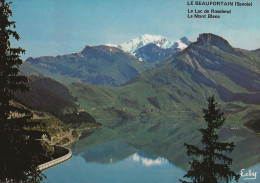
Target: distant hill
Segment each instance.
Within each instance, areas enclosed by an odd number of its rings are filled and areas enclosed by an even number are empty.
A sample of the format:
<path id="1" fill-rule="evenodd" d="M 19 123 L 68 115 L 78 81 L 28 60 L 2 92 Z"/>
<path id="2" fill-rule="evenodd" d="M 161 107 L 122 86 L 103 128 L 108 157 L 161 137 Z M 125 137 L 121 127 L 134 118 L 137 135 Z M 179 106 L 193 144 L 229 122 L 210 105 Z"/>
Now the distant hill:
<path id="1" fill-rule="evenodd" d="M 48 56 L 44 57 L 34 58 L 28 58 L 25 62 L 21 68 L 21 73 L 28 75 L 43 75 L 48 77 L 53 78 L 63 83 L 78 82 L 85 82 L 97 85 L 108 86 L 118 86 L 126 82 L 135 77 L 141 73 L 153 67 L 154 66 L 148 63 L 141 62 L 136 58 L 125 52 L 117 48 L 105 46 L 86 46 L 81 52 L 65 55 L 53 57 Z"/>
<path id="2" fill-rule="evenodd" d="M 48 112 L 53 115 L 59 118 L 59 119 L 73 127 L 78 127 L 93 123 L 96 123 L 95 119 L 91 115 L 84 111 L 79 111 L 79 107 L 77 103 L 77 98 L 72 96 L 70 92 L 67 87 L 56 81 L 52 79 L 41 76 L 42 77 L 35 76 L 31 76 L 28 85 L 31 89 L 31 91 L 26 93 L 17 93 L 16 95 L 17 101 L 30 108 L 34 110 Z"/>
<path id="3" fill-rule="evenodd" d="M 69 113 L 77 112 L 78 111 L 78 107 L 76 103 L 75 103 L 77 99 L 71 95 L 68 89 L 63 85 L 56 81 L 52 79 L 41 76 L 42 77 L 35 76 L 31 76 L 28 85 L 31 89 L 31 91 L 26 93 L 18 93 L 16 96 L 19 101 L 27 106 L 28 106 L 36 110 L 49 112 L 58 115 Z"/>

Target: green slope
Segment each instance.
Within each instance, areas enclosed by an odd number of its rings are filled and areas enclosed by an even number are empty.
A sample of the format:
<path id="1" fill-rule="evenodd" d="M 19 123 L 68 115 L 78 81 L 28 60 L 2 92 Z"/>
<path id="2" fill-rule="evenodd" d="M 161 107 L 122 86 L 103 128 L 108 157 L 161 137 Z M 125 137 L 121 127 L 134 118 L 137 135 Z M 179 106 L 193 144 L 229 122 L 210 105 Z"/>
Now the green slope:
<path id="1" fill-rule="evenodd" d="M 189 47 L 172 57 L 157 68 L 147 71 L 123 85 L 118 87 L 105 87 L 84 83 L 77 83 L 67 84 L 66 87 L 57 82 L 51 80 L 50 84 L 40 85 L 34 84 L 36 90 L 28 96 L 25 95 L 24 101 L 30 106 L 39 110 L 46 110 L 46 108 L 53 107 L 53 111 L 59 109 L 59 113 L 63 113 L 67 111 L 78 111 L 77 107 L 89 112 L 95 119 L 100 120 L 138 119 L 144 121 L 148 119 L 154 120 L 169 117 L 177 118 L 190 117 L 194 119 L 201 117 L 201 110 L 206 104 L 206 98 L 214 94 L 221 107 L 228 116 L 231 125 L 241 125 L 251 119 L 245 120 L 241 120 L 243 117 L 259 108 L 260 100 L 260 58 L 258 50 L 252 51 L 234 48 L 224 39 L 218 36 L 211 34 L 201 34 L 196 42 L 192 43 Z M 47 101 L 45 108 L 37 108 L 38 103 Z M 43 95 L 47 92 L 50 96 L 54 96 L 55 100 L 48 100 L 48 97 Z M 45 83 L 40 79 L 37 83 Z M 85 48 L 88 54 L 90 48 Z M 240 121 L 238 124 L 231 121 Z M 69 120 L 72 116 L 64 118 Z M 98 47 L 103 51 L 104 47 Z M 41 88 L 39 93 L 36 89 Z M 106 49 L 104 54 L 108 54 Z M 118 50 L 114 50 L 116 55 Z M 62 102 L 62 98 L 67 98 Z M 62 104 L 57 107 L 56 104 Z M 92 49 L 91 53 L 95 54 Z M 45 106 L 41 103 L 41 107 Z M 59 86 L 56 90 L 56 85 Z M 111 63 L 115 61 L 110 60 Z"/>
<path id="2" fill-rule="evenodd" d="M 259 106 L 260 102 L 260 58 L 256 51 L 248 51 L 231 47 L 229 43 L 222 38 L 212 34 L 202 34 L 195 43 L 191 44 L 189 47 L 173 57 L 160 66 L 152 70 L 146 72 L 131 80 L 124 85 L 116 88 L 108 87 L 98 87 L 93 85 L 81 83 L 75 83 L 68 86 L 74 96 L 78 96 L 78 101 L 82 108 L 87 109 L 94 117 L 102 119 L 111 118 L 159 118 L 167 116 L 177 116 L 181 114 L 190 115 L 194 116 L 194 112 L 200 113 L 201 109 L 206 103 L 206 98 L 214 94 L 219 102 L 226 110 L 228 114 L 232 114 L 229 119 L 239 119 L 249 111 Z M 228 103 L 236 105 L 227 105 Z"/>

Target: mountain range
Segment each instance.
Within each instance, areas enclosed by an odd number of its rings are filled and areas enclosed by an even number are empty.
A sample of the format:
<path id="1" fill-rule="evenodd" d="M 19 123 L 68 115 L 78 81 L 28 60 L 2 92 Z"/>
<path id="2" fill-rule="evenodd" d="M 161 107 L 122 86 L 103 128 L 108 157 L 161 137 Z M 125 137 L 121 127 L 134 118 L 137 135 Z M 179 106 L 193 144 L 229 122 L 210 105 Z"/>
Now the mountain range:
<path id="1" fill-rule="evenodd" d="M 211 34 L 201 34 L 196 42 L 192 43 L 189 47 L 171 58 L 159 66 L 149 71 L 143 73 L 122 86 L 115 88 L 110 88 L 98 87 L 83 83 L 73 83 L 69 87 L 73 95 L 78 96 L 80 105 L 92 112 L 95 117 L 110 116 L 118 116 L 123 118 L 142 117 L 146 116 L 158 117 L 169 116 L 192 112 L 200 112 L 202 108 L 206 105 L 206 98 L 214 94 L 217 100 L 229 114 L 235 114 L 241 118 L 243 114 L 259 105 L 260 89 L 260 57 L 255 51 L 251 51 L 234 48 L 224 39 L 218 36 Z"/>
<path id="2" fill-rule="evenodd" d="M 84 82 L 104 86 L 118 86 L 123 84 L 142 73 L 153 68 L 162 63 L 171 56 L 185 48 L 191 43 L 187 38 L 183 38 L 179 41 L 172 43 L 166 38 L 162 36 L 154 36 L 146 34 L 137 39 L 134 39 L 128 42 L 118 45 L 117 48 L 113 46 L 87 46 L 79 52 L 55 57 L 47 56 L 35 58 L 30 57 L 25 62 L 21 68 L 22 74 L 31 75 L 42 75 L 50 77 L 63 83 Z"/>
<path id="3" fill-rule="evenodd" d="M 201 110 L 207 103 L 206 98 L 214 94 L 216 99 L 225 113 L 229 115 L 229 120 L 236 120 L 238 126 L 246 123 L 248 127 L 253 128 L 258 126 L 255 118 L 252 122 L 251 116 L 259 116 L 260 92 L 260 57 L 259 50 L 255 50 L 251 51 L 232 47 L 227 40 L 219 36 L 209 33 L 199 34 L 198 39 L 183 50 L 173 55 L 164 62 L 152 69 L 145 71 L 140 70 L 140 74 L 136 77 L 132 75 L 131 79 L 122 85 L 117 87 L 108 87 L 98 86 L 83 82 L 66 83 L 66 87 L 70 90 L 72 96 L 77 98 L 77 103 L 80 107 L 87 111 L 96 119 L 139 119 L 144 120 L 151 119 L 155 120 L 159 118 L 170 117 L 178 117 L 189 116 L 193 118 L 200 117 Z M 72 55 L 61 56 L 54 57 L 58 60 L 54 63 L 53 60 L 44 61 L 40 58 L 36 59 L 28 60 L 24 63 L 39 65 L 37 69 L 48 68 L 53 64 L 57 69 L 52 68 L 48 69 L 48 73 L 57 76 L 55 72 L 59 72 L 61 77 L 63 73 L 66 76 L 69 70 L 58 69 L 59 57 L 63 57 L 63 62 L 69 68 L 74 68 L 79 74 L 84 67 L 85 62 L 79 67 L 75 67 L 74 63 L 81 63 L 77 59 L 85 55 L 88 59 L 93 55 L 96 57 L 111 56 L 110 62 L 113 63 L 114 54 L 127 55 L 127 58 L 133 58 L 128 62 L 146 63 L 139 61 L 134 57 L 115 47 L 99 46 L 97 47 L 86 47 L 82 52 L 73 54 L 75 57 L 74 62 L 69 59 Z M 98 59 L 92 63 L 101 64 Z M 100 51 L 106 53 L 100 55 Z"/>

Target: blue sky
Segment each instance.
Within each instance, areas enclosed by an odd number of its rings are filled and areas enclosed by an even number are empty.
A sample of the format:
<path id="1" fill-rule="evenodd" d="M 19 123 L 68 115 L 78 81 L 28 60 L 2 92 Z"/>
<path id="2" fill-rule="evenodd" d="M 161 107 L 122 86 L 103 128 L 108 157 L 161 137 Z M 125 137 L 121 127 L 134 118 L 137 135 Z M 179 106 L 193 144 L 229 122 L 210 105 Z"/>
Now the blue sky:
<path id="1" fill-rule="evenodd" d="M 228 40 L 233 46 L 248 49 L 255 49 L 260 48 L 260 0 L 252 0 L 254 7 L 215 7 L 215 9 L 232 9 L 232 14 L 228 15 L 224 14 L 220 19 L 187 19 L 187 8 L 193 9 L 196 8 L 204 9 L 206 7 L 188 7 L 186 0 L 74 0 L 13 0 L 12 8 L 17 27 L 17 30 L 21 37 L 20 42 L 13 42 L 13 46 L 20 46 L 26 50 L 26 55 L 21 57 L 24 58 L 50 55 L 54 56 L 69 53 L 76 52 L 83 49 L 87 45 L 99 45 L 109 43 L 117 44 L 145 34 L 163 35 L 167 37 L 172 41 L 178 40 L 181 36 L 186 36 L 194 42 L 200 33 L 208 32 L 216 34 L 221 36 Z M 244 0 L 237 0 L 244 3 Z"/>

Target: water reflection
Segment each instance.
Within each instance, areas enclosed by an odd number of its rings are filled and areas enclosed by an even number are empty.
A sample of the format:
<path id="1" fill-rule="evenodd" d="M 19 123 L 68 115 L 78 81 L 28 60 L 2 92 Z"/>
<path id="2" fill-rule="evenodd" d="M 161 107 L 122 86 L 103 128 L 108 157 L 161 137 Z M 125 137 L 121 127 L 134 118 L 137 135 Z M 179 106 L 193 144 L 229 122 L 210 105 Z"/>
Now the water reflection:
<path id="1" fill-rule="evenodd" d="M 105 124 L 105 127 L 101 130 L 96 131 L 86 138 L 81 139 L 80 141 L 71 146 L 74 156 L 70 161 L 55 167 L 46 171 L 47 180 L 51 182 L 65 182 L 61 180 L 69 182 L 100 182 L 144 182 L 178 182 L 178 179 L 182 177 L 187 169 L 188 165 L 188 158 L 186 154 L 186 148 L 182 145 L 185 142 L 192 144 L 200 145 L 199 141 L 200 137 L 197 130 L 203 123 L 195 121 L 181 121 L 177 122 L 167 121 L 149 122 L 143 123 L 139 121 L 134 121 L 117 125 L 120 123 L 116 121 L 117 127 L 111 127 L 112 122 Z M 220 131 L 221 140 L 226 141 L 232 141 L 236 143 L 236 148 L 232 156 L 234 161 L 233 165 L 233 169 L 238 172 L 242 169 L 250 169 L 260 174 L 260 137 L 244 128 L 234 131 L 227 126 Z M 260 177 L 256 177 L 258 179 L 249 181 L 251 183 L 260 182 Z M 57 171 L 63 175 L 63 179 L 58 177 Z M 240 179 L 241 183 L 246 181 Z M 101 173 L 103 178 L 100 177 Z"/>
<path id="2" fill-rule="evenodd" d="M 164 157 L 173 164 L 187 170 L 189 158 L 186 154 L 186 148 L 183 146 L 184 142 L 191 144 L 200 145 L 200 134 L 197 129 L 203 125 L 203 122 L 193 121 L 181 121 L 177 122 L 169 121 L 149 122 L 143 123 L 139 121 L 128 122 L 121 125 L 117 124 L 117 128 L 110 128 L 111 123 L 105 126 L 102 130 L 96 131 L 90 136 L 81 140 L 72 146 L 73 154 L 80 155 L 88 162 L 95 162 L 104 163 L 112 161 L 115 162 L 126 158 L 135 153 L 140 152 L 156 157 Z M 233 168 L 235 171 L 239 171 L 243 168 L 248 168 L 260 163 L 260 137 L 256 134 L 245 128 L 241 128 L 236 130 L 231 130 L 229 126 L 226 126 L 220 130 L 220 141 L 235 142 L 236 146 L 234 152 L 230 155 L 234 161 Z"/>
<path id="3" fill-rule="evenodd" d="M 86 162 L 90 162 L 105 163 L 116 162 L 124 159 L 137 152 L 137 150 L 126 142 L 121 140 L 117 140 L 119 141 L 115 141 L 103 143 L 91 146 L 88 146 L 80 148 L 76 148 L 77 146 L 72 147 L 73 154 L 77 155 L 81 155 L 85 160 Z"/>
<path id="4" fill-rule="evenodd" d="M 156 166 L 163 165 L 167 164 L 168 162 L 168 160 L 162 157 L 156 157 L 145 155 L 145 153 L 139 152 L 134 154 L 131 157 L 134 162 L 136 162 L 140 163 L 146 167 Z"/>
<path id="5" fill-rule="evenodd" d="M 178 182 L 178 179 L 183 176 L 185 172 L 181 169 L 168 162 L 165 158 L 156 158 L 151 159 L 147 157 L 141 155 L 140 151 L 139 153 L 135 153 L 124 159 L 120 161 L 114 162 L 101 163 L 91 162 L 87 162 L 80 156 L 73 156 L 72 159 L 66 162 L 47 170 L 44 172 L 48 177 L 45 182 L 58 183 L 58 182 L 83 183 L 123 183 L 155 183 L 162 182 L 167 183 Z M 135 159 L 138 155 L 139 160 Z M 151 162 L 155 163 L 152 166 Z"/>
<path id="6" fill-rule="evenodd" d="M 110 182 L 117 183 L 156 183 L 161 182 L 168 183 L 177 182 L 185 174 L 184 170 L 170 163 L 166 158 L 160 157 L 156 157 L 148 155 L 142 152 L 137 152 L 122 160 L 114 162 L 112 161 L 106 163 L 88 162 L 85 161 L 82 156 L 78 155 L 79 156 L 74 155 L 71 160 L 49 169 L 44 172 L 48 178 L 45 182 L 58 183 L 58 182 L 83 183 L 106 183 Z M 255 180 L 247 180 L 243 178 L 240 179 L 239 183 L 259 183 L 260 177 L 257 176 Z M 250 170 L 256 172 L 260 172 L 260 165 L 256 165 L 258 166 L 251 167 Z"/>

